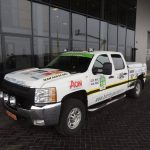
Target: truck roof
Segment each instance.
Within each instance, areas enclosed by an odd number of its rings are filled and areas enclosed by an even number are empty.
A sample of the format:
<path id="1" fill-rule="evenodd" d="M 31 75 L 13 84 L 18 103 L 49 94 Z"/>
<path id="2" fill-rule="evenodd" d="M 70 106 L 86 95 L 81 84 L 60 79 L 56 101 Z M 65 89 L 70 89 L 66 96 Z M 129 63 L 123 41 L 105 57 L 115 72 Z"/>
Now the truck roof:
<path id="1" fill-rule="evenodd" d="M 96 55 L 103 54 L 122 54 L 120 52 L 108 51 L 103 51 L 98 50 L 90 52 L 86 51 L 69 51 L 65 53 L 81 53 L 84 54 L 82 53 L 88 54 L 92 54 Z"/>

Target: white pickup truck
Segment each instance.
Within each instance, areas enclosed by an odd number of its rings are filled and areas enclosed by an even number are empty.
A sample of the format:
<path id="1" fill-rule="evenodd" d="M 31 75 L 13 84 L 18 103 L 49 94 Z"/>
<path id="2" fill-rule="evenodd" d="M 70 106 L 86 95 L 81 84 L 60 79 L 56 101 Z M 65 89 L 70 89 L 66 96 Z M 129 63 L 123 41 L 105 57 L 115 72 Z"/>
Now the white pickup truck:
<path id="1" fill-rule="evenodd" d="M 84 123 L 86 116 L 87 111 L 93 111 L 112 103 L 121 98 L 124 97 L 125 94 L 134 98 L 139 98 L 145 82 L 147 69 L 146 64 L 138 63 L 127 63 L 121 53 L 117 52 L 95 51 L 90 52 L 85 51 L 81 52 L 67 52 L 63 53 L 52 61 L 44 68 L 32 68 L 18 71 L 7 74 L 4 78 L 4 80 L 1 85 L 0 96 L 2 103 L 6 110 L 7 115 L 15 120 L 19 119 L 20 117 L 24 117 L 31 121 L 35 125 L 56 125 L 56 129 L 61 133 L 65 135 L 71 135 L 79 131 Z"/>

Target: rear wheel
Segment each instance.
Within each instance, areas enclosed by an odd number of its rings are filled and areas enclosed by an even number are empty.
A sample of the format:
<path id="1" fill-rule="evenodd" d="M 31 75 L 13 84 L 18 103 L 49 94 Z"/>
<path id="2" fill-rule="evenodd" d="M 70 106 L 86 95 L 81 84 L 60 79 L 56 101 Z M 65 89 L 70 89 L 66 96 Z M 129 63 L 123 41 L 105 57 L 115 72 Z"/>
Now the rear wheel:
<path id="1" fill-rule="evenodd" d="M 62 110 L 60 118 L 59 124 L 56 129 L 57 129 L 58 132 L 64 135 L 73 135 L 77 133 L 81 128 L 85 121 L 86 113 L 85 105 L 84 105 L 82 101 L 78 100 L 79 99 L 69 98 L 71 99 L 67 99 L 62 105 Z"/>
<path id="2" fill-rule="evenodd" d="M 135 84 L 135 85 L 134 89 L 130 90 L 127 94 L 127 96 L 134 98 L 139 98 L 141 94 L 142 89 L 142 85 L 141 80 L 138 79 Z"/>

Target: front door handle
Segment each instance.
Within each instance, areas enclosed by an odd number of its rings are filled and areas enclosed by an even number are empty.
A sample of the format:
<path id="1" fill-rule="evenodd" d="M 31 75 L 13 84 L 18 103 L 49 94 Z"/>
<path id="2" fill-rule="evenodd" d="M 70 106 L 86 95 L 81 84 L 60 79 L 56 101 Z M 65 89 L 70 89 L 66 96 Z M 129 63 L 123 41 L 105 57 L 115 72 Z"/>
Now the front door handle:
<path id="1" fill-rule="evenodd" d="M 123 73 L 123 75 L 127 75 L 127 73 Z"/>
<path id="2" fill-rule="evenodd" d="M 114 78 L 114 76 L 109 76 L 109 80 L 110 79 Z"/>

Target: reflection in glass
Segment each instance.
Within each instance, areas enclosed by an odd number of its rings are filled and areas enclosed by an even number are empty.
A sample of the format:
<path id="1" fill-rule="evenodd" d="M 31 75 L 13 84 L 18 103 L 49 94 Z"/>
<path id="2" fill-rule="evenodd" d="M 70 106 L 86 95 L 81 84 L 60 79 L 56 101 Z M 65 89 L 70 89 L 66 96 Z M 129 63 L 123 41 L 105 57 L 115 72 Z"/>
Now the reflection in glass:
<path id="1" fill-rule="evenodd" d="M 108 33 L 108 50 L 111 51 L 116 51 L 117 49 L 117 26 L 115 25 L 109 24 Z"/>
<path id="2" fill-rule="evenodd" d="M 6 59 L 6 69 L 10 71 L 12 71 L 18 69 L 26 68 L 31 67 L 31 54 L 30 39 L 28 38 L 19 37 L 15 37 L 5 36 L 5 43 Z"/>
<path id="3" fill-rule="evenodd" d="M 73 39 L 76 40 L 85 41 L 86 37 L 86 17 L 81 15 L 75 14 L 73 12 L 72 17 L 72 29 Z"/>
<path id="4" fill-rule="evenodd" d="M 81 41 L 73 41 L 73 50 L 82 51 L 86 49 L 86 42 L 84 41 L 85 42 Z"/>
<path id="5" fill-rule="evenodd" d="M 107 27 L 109 25 L 105 22 L 101 21 L 101 23 L 100 28 L 101 26 L 100 31 L 100 50 L 107 50 Z"/>
<path id="6" fill-rule="evenodd" d="M 69 12 L 56 8 L 52 8 L 50 9 L 51 11 L 51 35 L 53 38 L 57 38 L 68 39 L 69 37 Z"/>
<path id="7" fill-rule="evenodd" d="M 69 41 L 67 40 L 52 40 L 52 49 L 51 53 L 53 54 L 51 54 L 53 59 L 54 57 L 58 56 L 58 54 L 64 52 L 64 49 L 68 49 L 69 45 Z"/>
<path id="8" fill-rule="evenodd" d="M 46 66 L 49 62 L 50 58 L 49 41 L 49 40 L 50 39 L 46 38 L 35 37 L 34 40 L 34 54 L 35 62 L 37 67 L 42 67 Z"/>
<path id="9" fill-rule="evenodd" d="M 126 32 L 126 28 L 124 27 L 119 26 L 118 29 L 118 51 L 121 52 L 125 57 L 125 42 Z"/>
<path id="10" fill-rule="evenodd" d="M 87 42 L 87 48 L 93 48 L 95 50 L 99 50 L 99 43 L 97 42 Z"/>
<path id="11" fill-rule="evenodd" d="M 27 34 L 31 34 L 31 2 L 24 0 L 1 0 L 1 13 L 2 27 L 2 31 L 6 32 L 17 33 Z"/>
<path id="12" fill-rule="evenodd" d="M 33 3 L 33 27 L 34 35 L 45 36 L 49 36 L 49 7 L 45 5 L 42 5 L 37 3 Z"/>
<path id="13" fill-rule="evenodd" d="M 99 44 L 99 20 L 94 19 L 90 18 L 88 18 L 87 21 L 87 40 L 93 42 L 98 42 Z"/>
<path id="14" fill-rule="evenodd" d="M 73 0 L 69 1 L 71 2 L 71 8 L 72 10 L 86 14 L 87 13 L 86 4 L 86 0 Z"/>
<path id="15" fill-rule="evenodd" d="M 134 48 L 134 33 L 136 33 L 132 30 L 127 29 L 127 33 L 126 46 L 126 59 L 127 61 L 131 61 L 132 59 L 132 48 Z"/>

